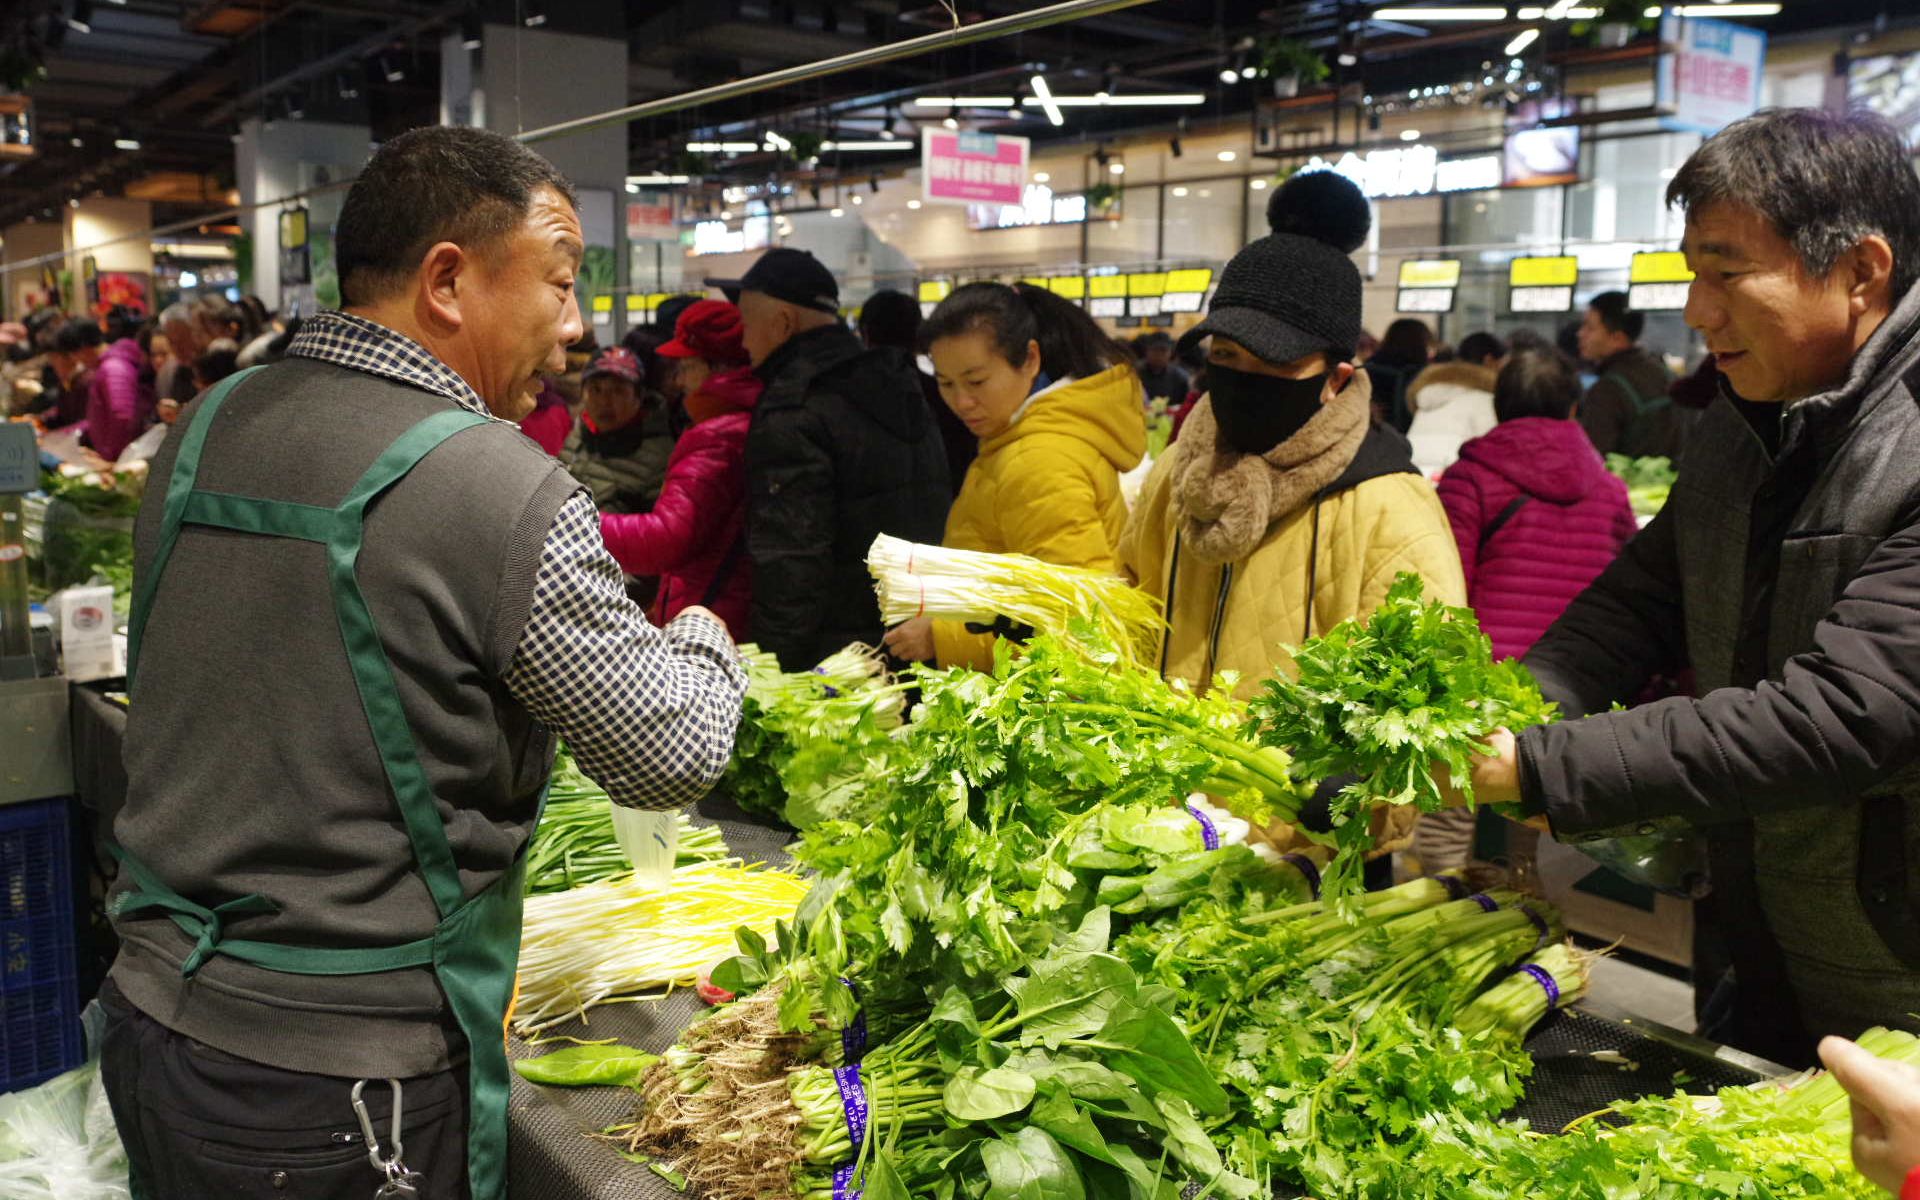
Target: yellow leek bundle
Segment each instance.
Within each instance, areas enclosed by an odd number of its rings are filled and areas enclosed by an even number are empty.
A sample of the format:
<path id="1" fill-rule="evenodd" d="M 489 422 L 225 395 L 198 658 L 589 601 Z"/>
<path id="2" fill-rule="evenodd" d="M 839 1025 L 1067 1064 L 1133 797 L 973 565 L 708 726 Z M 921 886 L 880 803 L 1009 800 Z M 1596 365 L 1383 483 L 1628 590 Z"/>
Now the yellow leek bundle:
<path id="1" fill-rule="evenodd" d="M 513 1030 L 524 1037 L 581 1015 L 588 1007 L 617 998 L 693 985 L 701 974 L 736 952 L 735 929 L 743 925 L 770 936 L 777 920 L 789 920 L 811 884 L 792 872 L 745 866 L 738 859 L 679 867 L 664 886 L 626 874 L 558 893 L 528 897 L 525 906 Z"/>
<path id="2" fill-rule="evenodd" d="M 1158 601 L 1121 578 L 1082 568 L 1055 565 L 1025 555 L 978 552 L 913 543 L 881 534 L 870 548 L 867 565 L 876 582 L 883 622 L 891 625 L 921 616 L 986 624 L 1000 617 L 1040 632 L 1074 640 L 1076 623 L 1090 623 L 1106 643 L 1134 666 L 1156 662 L 1164 622 Z"/>

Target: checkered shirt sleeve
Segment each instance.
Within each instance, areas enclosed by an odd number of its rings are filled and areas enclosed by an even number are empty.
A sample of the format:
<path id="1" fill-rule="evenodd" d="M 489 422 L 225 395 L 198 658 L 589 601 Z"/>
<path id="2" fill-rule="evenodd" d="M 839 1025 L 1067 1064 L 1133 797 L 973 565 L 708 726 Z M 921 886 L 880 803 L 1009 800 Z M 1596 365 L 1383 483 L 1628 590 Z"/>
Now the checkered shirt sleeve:
<path id="1" fill-rule="evenodd" d="M 653 626 L 625 594 L 623 574 L 602 543 L 598 512 L 584 492 L 563 504 L 543 544 L 529 615 L 504 681 L 510 693 L 538 720 L 564 737 L 582 770 L 620 804 L 649 809 L 678 808 L 701 797 L 714 785 L 730 759 L 747 677 L 725 628 L 706 618 L 680 617 L 662 630 Z M 411 338 L 371 320 L 343 312 L 325 310 L 305 322 L 288 350 L 289 355 L 323 360 L 434 392 L 475 413 L 497 420 L 466 380 Z"/>
<path id="2" fill-rule="evenodd" d="M 564 503 L 543 545 L 528 620 L 504 681 L 511 694 L 536 718 L 565 738 L 582 770 L 622 805 L 657 810 L 681 807 L 701 797 L 716 783 L 730 759 L 747 681 L 744 667 L 725 628 L 709 618 L 681 615 L 661 629 L 652 625 L 625 593 L 624 577 L 602 542 L 597 509 L 583 492 Z"/>

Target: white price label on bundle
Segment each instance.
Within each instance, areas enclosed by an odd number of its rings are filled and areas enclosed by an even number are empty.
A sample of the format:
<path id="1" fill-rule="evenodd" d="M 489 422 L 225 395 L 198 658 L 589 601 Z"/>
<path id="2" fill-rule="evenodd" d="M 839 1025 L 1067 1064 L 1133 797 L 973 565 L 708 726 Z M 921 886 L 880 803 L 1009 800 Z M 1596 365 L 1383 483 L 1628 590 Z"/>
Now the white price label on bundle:
<path id="1" fill-rule="evenodd" d="M 1452 311 L 1455 294 L 1455 288 L 1441 288 L 1424 287 L 1420 288 L 1403 288 L 1398 291 L 1396 310 L 1403 313 L 1446 313 Z"/>
<path id="2" fill-rule="evenodd" d="M 1686 283 L 1646 283 L 1629 285 L 1629 308 L 1636 311 L 1671 311 L 1683 309 L 1686 304 L 1690 285 Z"/>
<path id="3" fill-rule="evenodd" d="M 1510 295 L 1510 312 L 1524 312 L 1557 313 L 1571 311 L 1573 303 L 1573 287 L 1521 287 L 1512 289 Z"/>

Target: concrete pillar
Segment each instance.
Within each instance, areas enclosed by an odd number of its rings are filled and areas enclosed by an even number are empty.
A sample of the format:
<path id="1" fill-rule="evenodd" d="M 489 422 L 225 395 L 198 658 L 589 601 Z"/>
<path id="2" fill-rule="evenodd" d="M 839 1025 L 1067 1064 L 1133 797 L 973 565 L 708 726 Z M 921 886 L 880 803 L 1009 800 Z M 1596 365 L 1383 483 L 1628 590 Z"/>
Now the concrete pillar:
<path id="1" fill-rule="evenodd" d="M 242 213 L 241 222 L 252 243 L 252 281 L 242 288 L 260 296 L 267 307 L 290 315 L 338 305 L 337 275 L 333 272 L 332 231 L 347 190 L 338 188 L 285 205 L 271 203 L 324 184 L 350 179 L 364 166 L 372 150 L 367 126 L 307 120 L 248 120 L 244 120 L 236 147 L 236 177 L 243 205 L 265 204 Z M 283 282 L 280 269 L 282 214 L 297 205 L 306 207 L 309 283 Z"/>
<path id="2" fill-rule="evenodd" d="M 17 223 L 0 232 L 0 311 L 7 320 L 20 320 L 36 306 L 30 299 L 43 290 L 41 265 L 15 266 L 48 255 L 60 255 L 66 248 L 64 222 L 31 220 Z M 66 269 L 64 261 L 56 260 L 48 265 L 56 272 Z"/>
<path id="3" fill-rule="evenodd" d="M 145 200 L 97 197 L 63 208 L 65 249 L 73 283 L 67 309 L 75 314 L 90 313 L 99 317 L 117 303 L 137 308 L 151 316 L 154 312 L 153 259 L 148 231 L 153 227 L 151 203 Z"/>
<path id="4" fill-rule="evenodd" d="M 449 36 L 442 46 L 442 120 L 512 134 L 621 107 L 627 103 L 628 53 L 625 39 L 490 23 L 482 24 L 479 49 L 467 49 L 462 33 Z M 625 125 L 614 126 L 535 144 L 531 147 L 552 162 L 574 185 L 588 251 L 577 286 L 584 319 L 602 346 L 616 341 L 625 331 L 623 295 L 629 281 L 624 217 L 627 135 Z"/>

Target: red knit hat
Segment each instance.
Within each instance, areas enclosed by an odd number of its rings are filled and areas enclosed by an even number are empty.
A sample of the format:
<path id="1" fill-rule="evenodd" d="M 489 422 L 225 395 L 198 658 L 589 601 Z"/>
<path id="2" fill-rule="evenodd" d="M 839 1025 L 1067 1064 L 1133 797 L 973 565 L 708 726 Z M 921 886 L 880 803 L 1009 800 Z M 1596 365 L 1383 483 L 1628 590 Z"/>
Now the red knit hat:
<path id="1" fill-rule="evenodd" d="M 658 348 L 657 353 L 664 358 L 699 358 L 718 365 L 729 365 L 748 362 L 749 355 L 744 347 L 741 313 L 735 305 L 720 300 L 701 300 L 687 307 L 677 319 L 674 338 Z"/>

